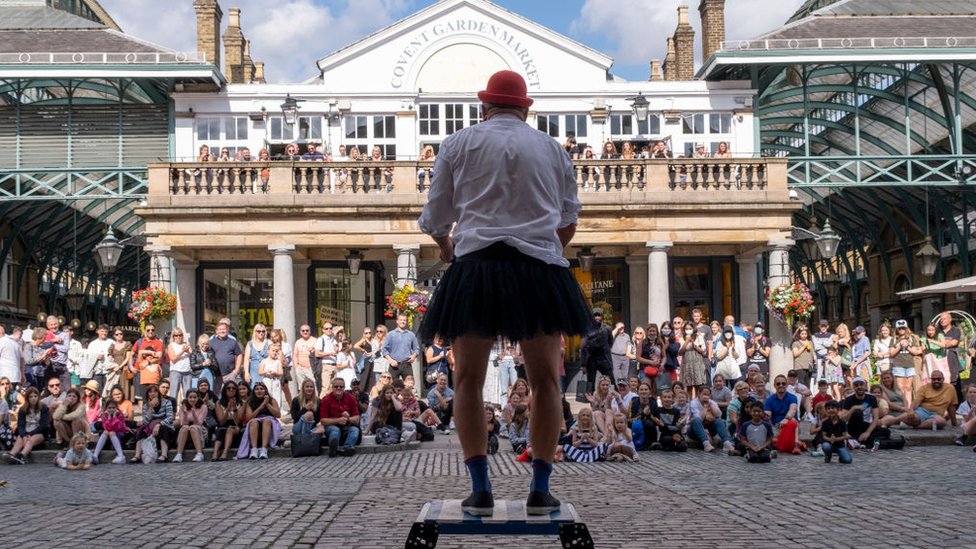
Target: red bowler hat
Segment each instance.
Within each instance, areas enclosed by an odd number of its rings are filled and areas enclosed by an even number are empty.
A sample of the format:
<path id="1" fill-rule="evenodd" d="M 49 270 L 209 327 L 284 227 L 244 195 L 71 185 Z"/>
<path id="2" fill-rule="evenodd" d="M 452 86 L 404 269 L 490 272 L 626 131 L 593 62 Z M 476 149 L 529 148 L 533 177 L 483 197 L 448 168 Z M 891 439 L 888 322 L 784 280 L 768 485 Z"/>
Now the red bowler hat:
<path id="1" fill-rule="evenodd" d="M 482 102 L 503 105 L 527 108 L 535 102 L 527 96 L 527 84 L 521 75 L 513 71 L 507 70 L 495 72 L 489 79 L 486 90 L 480 91 L 477 96 Z"/>

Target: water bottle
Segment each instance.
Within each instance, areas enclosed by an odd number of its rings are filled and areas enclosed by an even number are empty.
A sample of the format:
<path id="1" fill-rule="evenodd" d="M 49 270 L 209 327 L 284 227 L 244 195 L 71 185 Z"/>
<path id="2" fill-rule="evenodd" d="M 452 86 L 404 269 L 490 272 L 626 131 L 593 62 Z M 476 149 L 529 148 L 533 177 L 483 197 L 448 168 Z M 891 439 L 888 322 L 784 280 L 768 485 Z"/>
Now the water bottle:
<path id="1" fill-rule="evenodd" d="M 933 416 L 932 421 L 931 429 L 933 432 L 937 431 L 937 425 Z"/>

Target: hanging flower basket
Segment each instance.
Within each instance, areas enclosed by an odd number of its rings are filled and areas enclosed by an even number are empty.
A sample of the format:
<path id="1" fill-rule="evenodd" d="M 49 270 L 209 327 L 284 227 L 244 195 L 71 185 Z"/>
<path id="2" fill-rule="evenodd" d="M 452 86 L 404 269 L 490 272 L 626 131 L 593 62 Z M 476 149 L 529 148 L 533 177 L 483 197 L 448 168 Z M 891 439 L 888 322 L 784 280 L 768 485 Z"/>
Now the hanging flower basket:
<path id="1" fill-rule="evenodd" d="M 172 320 L 175 316 L 177 304 L 177 296 L 161 288 L 148 287 L 144 289 L 133 292 L 128 314 L 129 318 L 139 323 L 140 328 L 144 329 L 146 323 L 154 321 L 163 321 Z"/>
<path id="2" fill-rule="evenodd" d="M 786 323 L 791 332 L 796 322 L 808 319 L 815 309 L 812 296 L 808 287 L 798 281 L 794 281 L 768 290 L 767 289 L 765 303 L 766 307 L 774 317 Z"/>
<path id="3" fill-rule="evenodd" d="M 398 284 L 394 281 L 394 289 L 392 293 L 386 297 L 386 309 L 384 314 L 386 318 L 395 318 L 399 313 L 407 314 L 408 324 L 412 328 L 415 316 L 421 315 L 427 311 L 430 299 L 430 293 L 426 290 L 417 288 L 410 283 Z"/>

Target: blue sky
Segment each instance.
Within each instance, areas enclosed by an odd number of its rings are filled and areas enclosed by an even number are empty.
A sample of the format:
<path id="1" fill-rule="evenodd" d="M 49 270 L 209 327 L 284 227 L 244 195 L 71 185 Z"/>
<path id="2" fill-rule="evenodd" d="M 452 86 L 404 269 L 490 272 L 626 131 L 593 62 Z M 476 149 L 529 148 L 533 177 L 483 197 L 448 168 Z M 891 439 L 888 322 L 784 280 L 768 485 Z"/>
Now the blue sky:
<path id="1" fill-rule="evenodd" d="M 436 2 L 430 0 L 220 0 L 226 26 L 227 10 L 233 5 L 241 8 L 244 35 L 251 40 L 252 58 L 266 62 L 267 78 L 273 82 L 296 82 L 315 76 L 315 60 Z M 496 4 L 613 57 L 615 61 L 611 72 L 628 80 L 642 80 L 648 78 L 650 58 L 663 58 L 666 38 L 676 28 L 678 4 L 688 4 L 691 24 L 699 31 L 698 0 L 493 0 Z M 196 49 L 195 18 L 191 0 L 175 0 L 162 4 L 156 0 L 100 0 L 126 33 L 175 49 L 188 51 Z M 727 39 L 751 38 L 777 28 L 798 8 L 803 0 L 726 0 Z"/>

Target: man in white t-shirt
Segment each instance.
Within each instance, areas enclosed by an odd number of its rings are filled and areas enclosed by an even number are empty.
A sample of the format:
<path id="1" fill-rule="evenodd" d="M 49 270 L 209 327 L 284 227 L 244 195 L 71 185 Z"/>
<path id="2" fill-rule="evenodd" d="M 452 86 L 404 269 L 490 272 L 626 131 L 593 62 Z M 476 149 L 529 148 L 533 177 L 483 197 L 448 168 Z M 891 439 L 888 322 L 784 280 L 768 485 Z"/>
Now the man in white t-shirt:
<path id="1" fill-rule="evenodd" d="M 319 359 L 321 380 L 321 386 L 324 388 L 330 387 L 331 382 L 335 375 L 336 371 L 336 359 L 338 351 L 338 347 L 337 342 L 334 336 L 334 328 L 332 320 L 323 322 L 322 335 L 317 339 L 315 349 L 315 357 Z"/>
<path id="2" fill-rule="evenodd" d="M 12 389 L 16 389 L 18 385 L 22 383 L 24 379 L 24 363 L 21 351 L 21 345 L 12 337 L 7 335 L 3 326 L 0 326 L 0 377 L 6 377 L 11 381 Z"/>
<path id="3" fill-rule="evenodd" d="M 109 330 L 109 326 L 105 324 L 100 324 L 97 329 L 97 338 L 91 341 L 88 346 L 88 352 L 95 365 L 94 372 L 95 378 L 99 383 L 101 387 L 105 388 L 105 371 L 104 366 L 113 342 L 108 336 Z"/>

